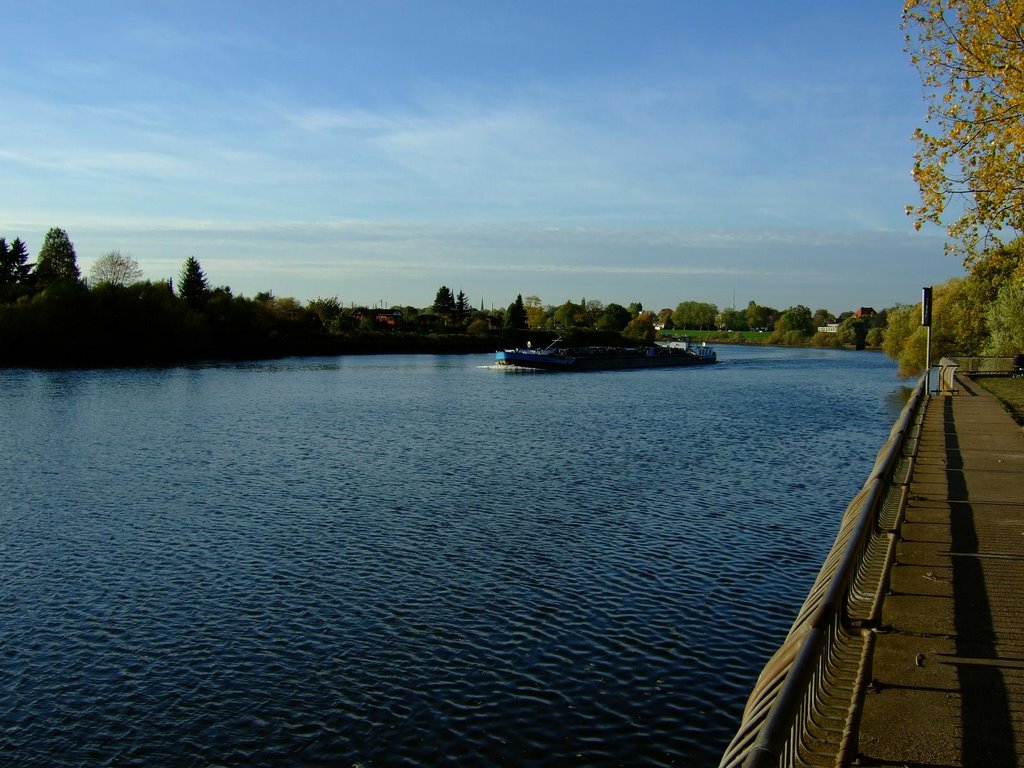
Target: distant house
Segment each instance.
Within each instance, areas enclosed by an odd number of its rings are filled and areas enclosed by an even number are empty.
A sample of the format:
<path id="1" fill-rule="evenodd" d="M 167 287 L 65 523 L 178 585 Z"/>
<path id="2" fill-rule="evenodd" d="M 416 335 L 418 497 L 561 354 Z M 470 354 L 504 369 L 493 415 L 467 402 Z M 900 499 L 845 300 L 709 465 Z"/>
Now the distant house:
<path id="1" fill-rule="evenodd" d="M 874 317 L 878 314 L 873 308 L 869 307 L 859 307 L 854 313 L 854 318 L 869 318 Z"/>
<path id="2" fill-rule="evenodd" d="M 372 310 L 359 308 L 352 313 L 352 317 L 357 321 L 361 321 L 364 317 L 370 317 L 376 325 L 394 328 L 400 326 L 403 318 L 402 312 L 398 309 L 376 309 Z"/>
<path id="3" fill-rule="evenodd" d="M 839 323 L 830 323 L 817 328 L 818 332 L 823 333 L 838 333 Z"/>

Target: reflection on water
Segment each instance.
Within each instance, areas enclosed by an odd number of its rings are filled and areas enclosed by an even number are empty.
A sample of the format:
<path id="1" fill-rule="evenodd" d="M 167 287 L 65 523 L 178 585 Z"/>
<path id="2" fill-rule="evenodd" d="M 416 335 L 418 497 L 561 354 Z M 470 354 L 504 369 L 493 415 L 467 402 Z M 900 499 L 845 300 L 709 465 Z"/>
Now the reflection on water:
<path id="1" fill-rule="evenodd" d="M 753 680 L 789 625 L 834 535 L 843 507 L 861 485 L 903 402 L 893 366 L 876 354 L 724 348 L 712 368 L 517 377 L 487 368 L 487 357 L 362 357 L 152 370 L 93 372 L 0 372 L 0 470 L 8 483 L 0 504 L 0 623 L 5 674 L 0 679 L 0 754 L 17 765 L 404 764 L 511 765 L 714 763 L 733 732 Z"/>

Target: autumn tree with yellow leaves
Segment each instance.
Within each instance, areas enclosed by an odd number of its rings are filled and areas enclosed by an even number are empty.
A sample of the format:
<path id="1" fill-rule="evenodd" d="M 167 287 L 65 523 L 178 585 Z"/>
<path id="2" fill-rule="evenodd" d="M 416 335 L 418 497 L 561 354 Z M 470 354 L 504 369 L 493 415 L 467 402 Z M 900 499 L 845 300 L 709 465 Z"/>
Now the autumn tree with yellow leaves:
<path id="1" fill-rule="evenodd" d="M 946 249 L 963 257 L 968 267 L 983 253 L 1004 243 L 1000 231 L 1012 231 L 1011 239 L 1024 231 L 1024 0 L 906 0 L 902 19 L 907 49 L 922 78 L 927 104 L 926 126 L 914 132 L 917 149 L 912 173 L 921 191 L 921 204 L 906 206 L 918 229 L 925 222 L 941 224 L 946 213 L 956 218 L 946 225 L 951 240 Z M 1024 273 L 1018 272 L 1014 282 L 1024 280 Z"/>

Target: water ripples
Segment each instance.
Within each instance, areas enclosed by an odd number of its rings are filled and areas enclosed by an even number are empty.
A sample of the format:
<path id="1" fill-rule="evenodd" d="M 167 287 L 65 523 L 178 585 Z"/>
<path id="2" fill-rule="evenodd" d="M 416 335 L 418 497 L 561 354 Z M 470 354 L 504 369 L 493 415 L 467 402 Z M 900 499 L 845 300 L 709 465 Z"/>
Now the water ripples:
<path id="1" fill-rule="evenodd" d="M 0 470 L 12 480 L 0 508 L 6 538 L 0 548 L 0 759 L 21 766 L 119 765 L 661 765 L 713 763 L 731 734 L 754 677 L 783 634 L 832 539 L 839 514 L 865 476 L 892 422 L 893 369 L 876 358 L 737 351 L 738 359 L 711 369 L 565 376 L 512 376 L 479 367 L 479 358 L 368 358 L 149 371 L 2 373 Z"/>

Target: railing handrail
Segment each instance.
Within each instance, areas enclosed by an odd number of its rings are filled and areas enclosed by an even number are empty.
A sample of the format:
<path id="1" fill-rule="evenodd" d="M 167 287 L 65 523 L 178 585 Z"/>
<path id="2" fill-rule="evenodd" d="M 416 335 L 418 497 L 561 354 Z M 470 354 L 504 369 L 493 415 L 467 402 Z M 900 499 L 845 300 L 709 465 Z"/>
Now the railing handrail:
<path id="1" fill-rule="evenodd" d="M 965 373 L 1011 373 L 1014 369 L 1013 356 L 984 356 L 952 355 L 943 357 L 940 363 L 944 360 L 949 361 L 956 365 Z"/>
<path id="2" fill-rule="evenodd" d="M 847 622 L 851 600 L 851 587 L 862 565 L 864 553 L 878 521 L 881 506 L 919 409 L 927 403 L 926 379 L 923 375 L 892 429 L 888 440 L 880 450 L 868 479 L 844 512 L 837 539 L 784 643 L 766 665 L 749 699 L 739 731 L 723 757 L 720 767 L 773 768 L 779 766 L 792 739 L 809 687 L 820 667 L 822 655 L 828 646 L 828 632 L 837 625 Z"/>

